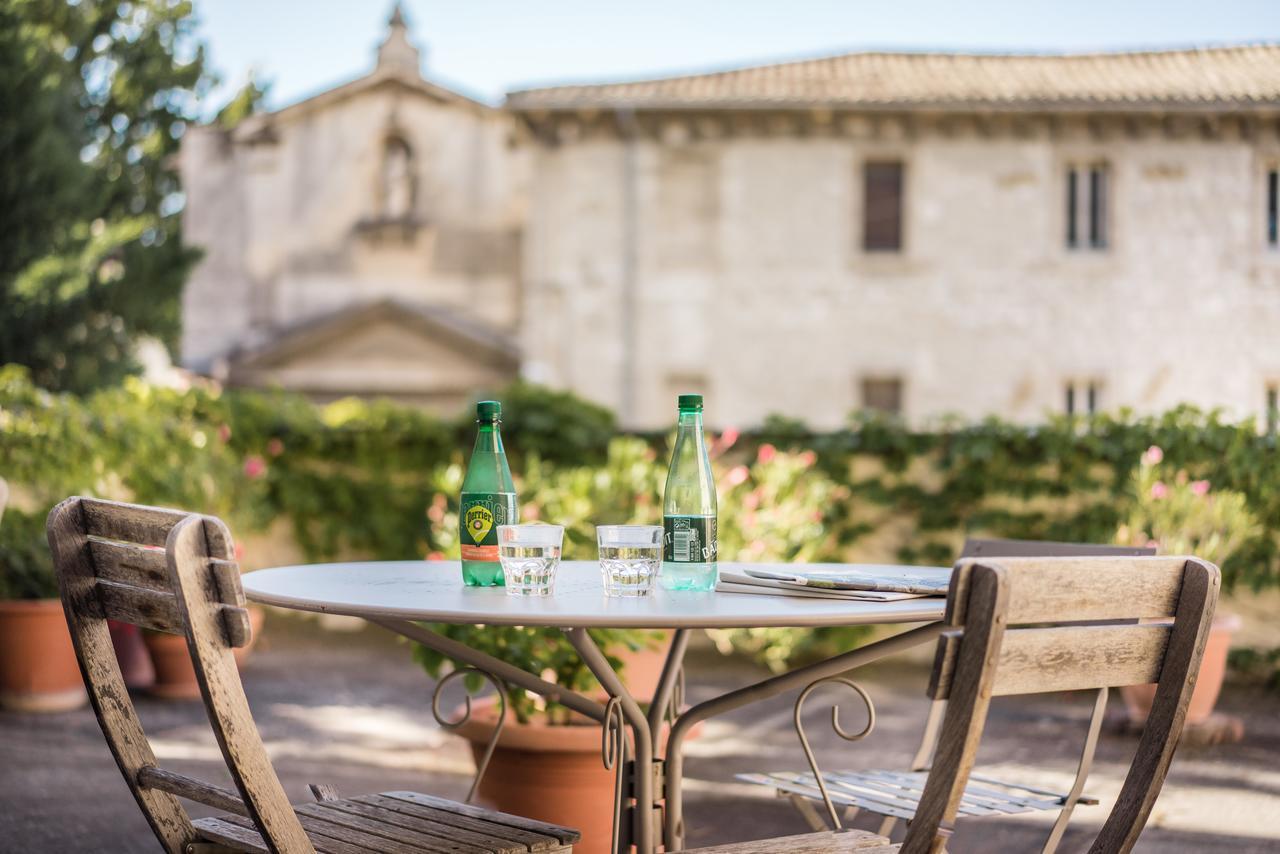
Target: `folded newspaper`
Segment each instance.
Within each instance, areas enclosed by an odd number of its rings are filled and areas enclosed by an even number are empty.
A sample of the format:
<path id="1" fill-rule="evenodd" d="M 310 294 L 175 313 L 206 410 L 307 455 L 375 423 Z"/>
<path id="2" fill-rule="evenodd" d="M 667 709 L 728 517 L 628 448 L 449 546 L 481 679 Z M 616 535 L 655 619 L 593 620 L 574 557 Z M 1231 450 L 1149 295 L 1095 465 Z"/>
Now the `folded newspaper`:
<path id="1" fill-rule="evenodd" d="M 902 567 L 890 565 L 843 566 L 823 565 L 762 565 L 758 567 L 740 567 L 740 572 L 722 568 L 716 589 L 721 592 L 756 593 L 821 598 L 858 599 L 872 601 L 891 601 L 928 596 L 944 596 L 947 592 L 951 571 L 950 567 Z"/>

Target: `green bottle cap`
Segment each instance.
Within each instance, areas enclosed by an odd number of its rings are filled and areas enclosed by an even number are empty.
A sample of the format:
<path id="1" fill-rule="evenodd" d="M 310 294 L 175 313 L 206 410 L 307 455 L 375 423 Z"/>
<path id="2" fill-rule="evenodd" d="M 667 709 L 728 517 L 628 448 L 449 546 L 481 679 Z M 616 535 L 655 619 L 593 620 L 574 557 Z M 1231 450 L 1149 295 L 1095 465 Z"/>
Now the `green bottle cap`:
<path id="1" fill-rule="evenodd" d="M 682 394 L 678 396 L 678 409 L 683 410 L 692 410 L 701 411 L 703 408 L 703 398 L 701 394 Z"/>
<path id="2" fill-rule="evenodd" d="M 501 405 L 499 401 L 481 401 L 477 403 L 477 421 L 484 422 L 496 422 L 501 421 Z"/>

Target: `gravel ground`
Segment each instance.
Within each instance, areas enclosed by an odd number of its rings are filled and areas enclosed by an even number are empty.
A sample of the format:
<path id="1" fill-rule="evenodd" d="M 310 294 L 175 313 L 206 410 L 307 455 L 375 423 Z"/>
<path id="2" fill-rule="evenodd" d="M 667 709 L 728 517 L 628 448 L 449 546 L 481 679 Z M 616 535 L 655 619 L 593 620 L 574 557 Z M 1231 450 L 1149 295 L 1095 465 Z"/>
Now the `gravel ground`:
<path id="1" fill-rule="evenodd" d="M 330 782 L 345 794 L 409 788 L 459 799 L 466 793 L 470 754 L 457 739 L 439 730 L 429 714 L 430 683 L 409 658 L 407 648 L 377 630 L 342 633 L 319 629 L 313 621 L 272 615 L 261 647 L 243 674 L 254 714 L 287 791 L 295 801 L 309 800 L 307 782 Z M 117 771 L 90 710 L 33 717 L 0 712 L 0 851 L 59 852 L 68 851 L 153 852 L 157 846 Z M 1280 702 L 1273 696 L 1228 688 L 1218 709 L 1244 718 L 1248 734 L 1242 744 L 1180 750 L 1157 808 L 1136 850 L 1144 852 L 1280 852 Z M 739 771 L 799 769 L 805 764 L 790 726 L 791 695 L 710 720 L 687 750 L 686 812 L 691 846 L 804 832 L 808 828 L 789 804 L 732 778 Z M 979 764 L 1019 779 L 1059 785 L 1069 780 L 1089 709 L 1087 700 L 1065 694 L 1003 700 L 993 705 Z M 876 733 L 858 744 L 843 743 L 826 727 L 819 696 L 812 698 L 812 737 L 825 766 L 903 768 L 914 751 L 928 706 L 923 692 L 928 670 L 920 662 L 885 662 L 858 675 L 878 703 Z M 200 704 L 136 697 L 139 712 L 163 765 L 217 782 L 227 779 Z M 1105 734 L 1089 790 L 1103 799 L 1102 807 L 1080 807 L 1061 851 L 1086 848 L 1121 783 L 1135 739 Z M 962 822 L 951 847 L 955 853 L 1038 850 L 1051 818 L 1036 817 Z M 695 649 L 688 662 L 690 700 L 695 702 L 763 675 L 748 664 L 720 658 L 710 649 Z M 860 729 L 862 711 L 849 708 L 847 726 Z M 856 823 L 874 830 L 877 822 L 869 817 Z"/>

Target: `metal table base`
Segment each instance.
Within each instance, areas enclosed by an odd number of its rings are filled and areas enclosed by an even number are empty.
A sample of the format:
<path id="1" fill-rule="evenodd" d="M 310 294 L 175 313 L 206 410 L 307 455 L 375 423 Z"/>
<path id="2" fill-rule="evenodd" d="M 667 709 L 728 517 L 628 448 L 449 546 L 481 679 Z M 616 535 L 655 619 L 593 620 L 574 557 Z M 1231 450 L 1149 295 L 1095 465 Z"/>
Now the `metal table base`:
<path id="1" fill-rule="evenodd" d="M 647 716 L 584 627 L 561 629 L 611 698 L 607 705 L 545 680 L 487 654 L 481 653 L 410 620 L 370 617 L 370 621 L 490 675 L 495 679 L 537 694 L 600 722 L 604 729 L 602 750 L 606 768 L 618 763 L 621 791 L 615 793 L 614 852 L 627 852 L 633 845 L 639 854 L 653 854 L 660 846 L 669 852 L 683 848 L 685 832 L 682 806 L 683 744 L 692 727 L 704 720 L 839 674 L 936 639 L 944 627 L 942 622 L 933 622 L 850 651 L 729 692 L 679 712 L 679 683 L 690 629 L 677 629 Z M 657 736 L 665 719 L 673 720 L 664 758 L 657 756 Z M 630 741 L 623 736 L 622 723 L 632 732 Z"/>

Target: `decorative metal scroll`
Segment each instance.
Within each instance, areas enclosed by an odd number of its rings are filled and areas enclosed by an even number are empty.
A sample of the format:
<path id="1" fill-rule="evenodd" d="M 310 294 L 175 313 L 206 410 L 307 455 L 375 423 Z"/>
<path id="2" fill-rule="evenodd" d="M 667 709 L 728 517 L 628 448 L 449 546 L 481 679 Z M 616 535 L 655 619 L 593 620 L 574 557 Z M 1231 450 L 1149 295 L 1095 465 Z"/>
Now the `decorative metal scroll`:
<path id="1" fill-rule="evenodd" d="M 612 696 L 605 707 L 605 715 L 602 724 L 601 754 L 605 770 L 615 770 L 615 787 L 613 813 L 611 851 L 616 853 L 618 848 L 622 817 L 626 743 L 625 719 L 620 698 Z"/>
<path id="2" fill-rule="evenodd" d="M 504 727 L 508 702 L 507 691 L 503 682 L 489 672 L 473 666 L 466 666 L 451 671 L 438 681 L 433 692 L 431 708 L 434 718 L 441 727 L 447 730 L 455 730 L 463 725 L 471 718 L 472 704 L 470 692 L 464 693 L 464 704 L 462 714 L 455 720 L 448 720 L 440 710 L 440 705 L 444 689 L 450 682 L 471 675 L 477 675 L 489 681 L 494 687 L 499 703 L 498 713 L 492 734 L 477 764 L 477 770 L 471 786 L 466 797 L 466 803 L 471 802 L 485 773 Z"/>
<path id="3" fill-rule="evenodd" d="M 674 725 L 684 704 L 685 692 L 685 671 L 682 665 L 677 672 L 676 680 L 673 686 L 669 701 L 663 713 L 663 719 L 670 724 Z"/>
<path id="4" fill-rule="evenodd" d="M 827 684 L 837 684 L 845 686 L 857 694 L 866 706 L 868 717 L 867 724 L 861 732 L 850 734 L 839 723 L 839 703 L 833 703 L 831 710 L 831 724 L 836 734 L 846 741 L 857 741 L 871 734 L 875 725 L 875 709 L 871 698 L 863 688 L 851 680 L 841 676 L 834 676 L 818 680 L 808 685 L 799 695 L 794 706 L 793 721 L 801 745 L 822 796 L 834 829 L 841 830 L 842 826 L 804 728 L 802 721 L 803 706 L 810 694 L 820 687 Z"/>

